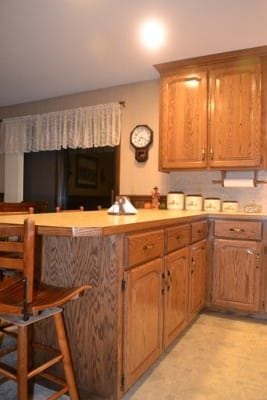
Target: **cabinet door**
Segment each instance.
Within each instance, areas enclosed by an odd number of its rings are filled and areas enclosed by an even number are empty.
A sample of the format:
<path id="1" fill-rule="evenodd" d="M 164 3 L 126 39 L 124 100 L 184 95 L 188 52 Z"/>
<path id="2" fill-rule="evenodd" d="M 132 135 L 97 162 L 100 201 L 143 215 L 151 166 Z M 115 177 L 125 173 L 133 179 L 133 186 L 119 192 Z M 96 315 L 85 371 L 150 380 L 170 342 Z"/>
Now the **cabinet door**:
<path id="1" fill-rule="evenodd" d="M 191 246 L 190 251 L 190 262 L 189 285 L 189 321 L 204 307 L 205 301 L 205 276 L 206 270 L 207 248 L 207 241 L 203 240 Z"/>
<path id="2" fill-rule="evenodd" d="M 166 268 L 165 275 L 167 284 L 165 288 L 165 298 L 164 321 L 164 347 L 167 347 L 178 335 L 187 324 L 188 316 L 188 280 L 189 258 L 189 249 L 186 247 L 166 256 Z"/>
<path id="3" fill-rule="evenodd" d="M 129 388 L 157 358 L 162 353 L 162 322 L 163 300 L 163 292 L 162 294 L 164 265 L 162 259 L 156 259 L 126 272 L 126 286 L 124 308 L 124 367 L 125 389 Z"/>
<path id="4" fill-rule="evenodd" d="M 202 168 L 206 166 L 207 130 L 207 83 L 206 72 L 194 74 L 178 74 L 163 78 L 161 82 L 161 122 L 160 149 L 160 168 L 164 170 L 183 168 Z"/>
<path id="5" fill-rule="evenodd" d="M 261 263 L 261 243 L 250 241 L 227 240 L 219 239 L 214 241 L 214 263 L 213 286 L 213 303 L 228 309 L 234 309 L 248 311 L 259 311 L 260 301 L 260 285 Z"/>
<path id="6" fill-rule="evenodd" d="M 212 167 L 246 167 L 259 167 L 262 161 L 261 158 L 261 68 L 260 64 L 250 65 L 246 64 L 242 66 L 236 66 L 232 65 L 210 71 L 209 84 L 209 102 L 210 108 L 209 131 L 209 138 L 210 142 L 209 151 L 209 165 Z"/>

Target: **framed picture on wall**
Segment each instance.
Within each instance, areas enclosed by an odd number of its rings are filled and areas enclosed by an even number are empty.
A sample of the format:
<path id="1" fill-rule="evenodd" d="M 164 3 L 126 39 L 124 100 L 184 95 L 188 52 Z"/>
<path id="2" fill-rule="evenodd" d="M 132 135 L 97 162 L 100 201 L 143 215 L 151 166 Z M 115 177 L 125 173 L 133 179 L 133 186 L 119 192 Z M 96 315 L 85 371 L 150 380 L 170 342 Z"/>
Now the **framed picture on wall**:
<path id="1" fill-rule="evenodd" d="M 77 156 L 76 154 L 75 183 L 77 187 L 86 188 L 97 188 L 98 172 L 98 166 L 97 159 L 93 158 L 83 155 L 78 154 Z"/>

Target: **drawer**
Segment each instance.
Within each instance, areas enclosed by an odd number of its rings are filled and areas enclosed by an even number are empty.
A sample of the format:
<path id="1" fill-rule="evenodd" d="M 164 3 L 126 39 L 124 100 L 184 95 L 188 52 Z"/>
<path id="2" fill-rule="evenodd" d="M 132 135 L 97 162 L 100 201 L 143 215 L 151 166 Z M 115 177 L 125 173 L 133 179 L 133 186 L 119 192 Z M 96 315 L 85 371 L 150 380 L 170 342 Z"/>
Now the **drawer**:
<path id="1" fill-rule="evenodd" d="M 214 222 L 214 236 L 229 238 L 247 239 L 256 240 L 261 240 L 262 236 L 262 222 L 258 221 L 251 221 L 233 220 L 223 221 L 219 220 Z"/>
<path id="2" fill-rule="evenodd" d="M 164 251 L 164 230 L 158 230 L 137 234 L 129 235 L 126 239 L 126 252 L 127 258 L 126 262 L 129 266 L 142 263 L 159 257 L 163 257 Z"/>
<path id="3" fill-rule="evenodd" d="M 208 234 L 208 222 L 205 220 L 201 220 L 203 221 L 193 222 L 191 225 L 192 232 L 191 241 L 193 243 L 195 242 L 206 238 Z"/>
<path id="4" fill-rule="evenodd" d="M 171 227 L 166 229 L 167 248 L 167 252 L 171 252 L 177 249 L 184 247 L 188 245 L 190 241 L 190 225 L 188 224 L 183 224 L 185 225 L 174 226 L 176 227 Z"/>

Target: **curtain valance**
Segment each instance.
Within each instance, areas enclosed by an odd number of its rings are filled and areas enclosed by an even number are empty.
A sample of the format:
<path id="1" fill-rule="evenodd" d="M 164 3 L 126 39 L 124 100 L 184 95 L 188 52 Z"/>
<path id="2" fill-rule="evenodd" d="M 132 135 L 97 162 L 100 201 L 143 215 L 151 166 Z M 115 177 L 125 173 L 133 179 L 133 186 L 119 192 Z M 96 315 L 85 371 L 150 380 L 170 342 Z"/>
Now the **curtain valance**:
<path id="1" fill-rule="evenodd" d="M 12 154 L 25 152 L 51 150 L 58 150 L 62 148 L 87 148 L 105 146 L 114 146 L 118 145 L 120 141 L 121 125 L 121 115 L 122 105 L 116 102 L 61 111 L 3 119 L 1 126 L 0 137 L 0 153 Z"/>

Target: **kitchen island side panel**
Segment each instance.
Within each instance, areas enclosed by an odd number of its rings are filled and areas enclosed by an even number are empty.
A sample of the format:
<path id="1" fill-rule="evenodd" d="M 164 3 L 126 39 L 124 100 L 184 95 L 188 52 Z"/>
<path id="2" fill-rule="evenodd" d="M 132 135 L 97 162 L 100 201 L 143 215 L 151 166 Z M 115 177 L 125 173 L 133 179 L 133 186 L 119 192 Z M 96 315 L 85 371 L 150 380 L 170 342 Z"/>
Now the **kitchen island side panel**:
<path id="1" fill-rule="evenodd" d="M 123 270 L 123 235 L 110 235 L 112 236 L 81 237 L 42 236 L 42 280 L 46 283 L 66 287 L 73 287 L 88 283 L 92 285 L 92 289 L 86 292 L 83 297 L 64 305 L 64 312 L 74 365 L 77 382 L 79 389 L 96 394 L 106 399 L 115 399 L 119 398 L 121 369 L 121 330 L 121 293 L 120 286 Z M 37 333 L 44 343 L 53 342 L 54 334 L 49 323 Z"/>

